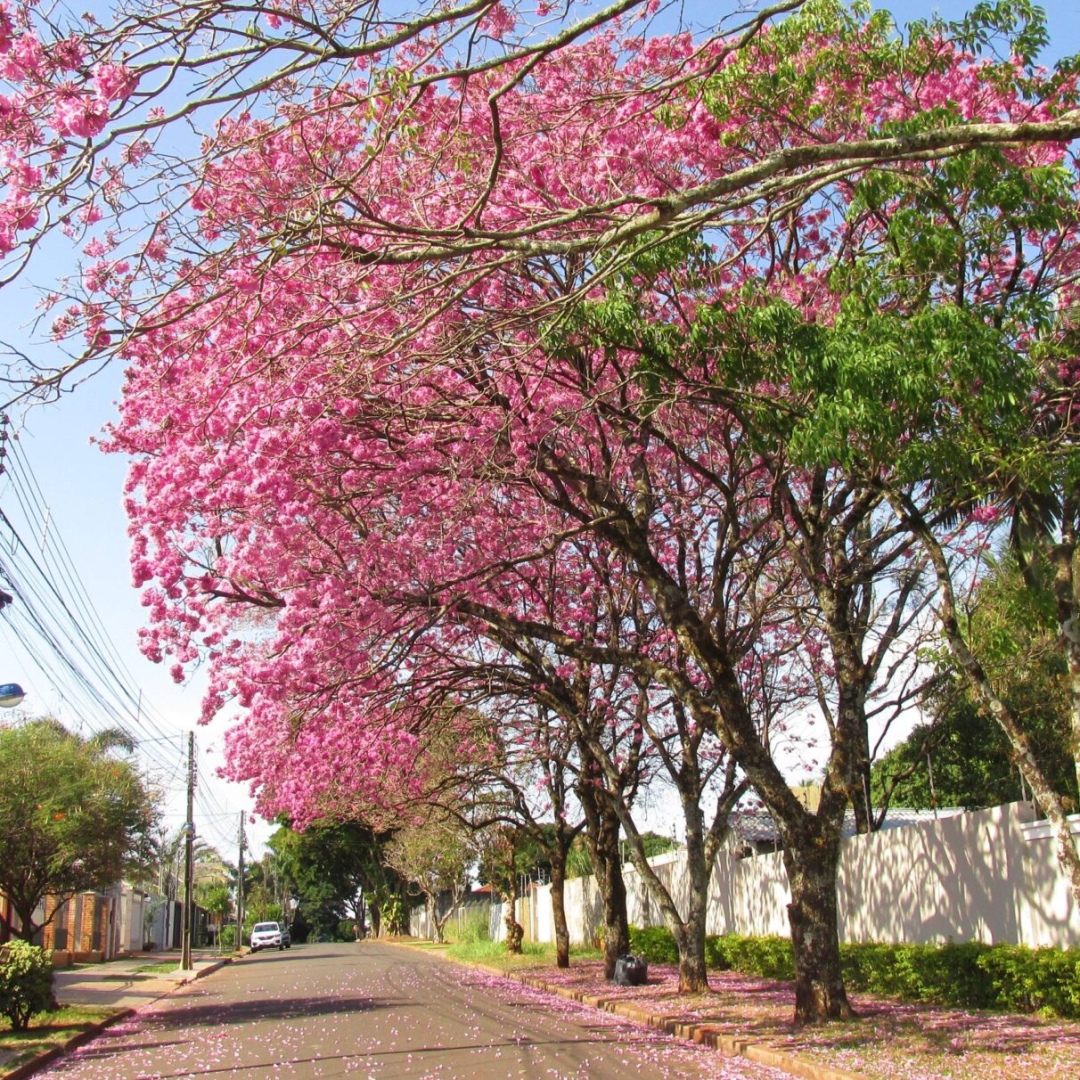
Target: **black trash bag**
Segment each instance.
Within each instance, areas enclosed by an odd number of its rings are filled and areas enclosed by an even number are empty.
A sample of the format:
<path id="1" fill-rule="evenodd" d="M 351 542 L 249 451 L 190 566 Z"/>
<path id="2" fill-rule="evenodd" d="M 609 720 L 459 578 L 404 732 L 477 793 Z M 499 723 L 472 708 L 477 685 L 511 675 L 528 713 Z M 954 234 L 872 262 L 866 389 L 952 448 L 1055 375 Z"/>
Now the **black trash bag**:
<path id="1" fill-rule="evenodd" d="M 616 961 L 613 978 L 614 983 L 621 986 L 634 986 L 646 984 L 647 979 L 647 961 L 643 958 L 629 954 L 625 954 L 618 957 Z"/>

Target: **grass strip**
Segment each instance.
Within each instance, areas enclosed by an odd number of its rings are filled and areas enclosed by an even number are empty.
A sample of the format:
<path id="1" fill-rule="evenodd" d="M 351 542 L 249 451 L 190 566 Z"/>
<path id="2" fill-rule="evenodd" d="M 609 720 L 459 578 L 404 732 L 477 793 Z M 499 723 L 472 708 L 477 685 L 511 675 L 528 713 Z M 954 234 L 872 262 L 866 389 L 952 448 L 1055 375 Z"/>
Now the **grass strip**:
<path id="1" fill-rule="evenodd" d="M 69 1040 L 92 1029 L 96 1025 L 123 1011 L 123 1009 L 97 1006 L 65 1006 L 58 1010 L 36 1014 L 25 1031 L 13 1031 L 6 1019 L 0 1019 L 0 1080 L 26 1061 L 55 1048 L 64 1046 Z"/>

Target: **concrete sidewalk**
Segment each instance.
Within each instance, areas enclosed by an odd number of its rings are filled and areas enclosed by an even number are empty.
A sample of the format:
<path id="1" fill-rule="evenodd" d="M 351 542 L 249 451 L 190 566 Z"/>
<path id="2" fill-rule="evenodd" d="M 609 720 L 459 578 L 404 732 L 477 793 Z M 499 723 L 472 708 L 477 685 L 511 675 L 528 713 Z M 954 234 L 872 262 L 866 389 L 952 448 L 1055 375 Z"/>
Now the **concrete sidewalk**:
<path id="1" fill-rule="evenodd" d="M 122 1009 L 134 1009 L 170 992 L 179 986 L 217 970 L 232 959 L 232 954 L 220 955 L 214 950 L 192 950 L 193 970 L 180 970 L 180 951 L 176 950 L 164 953 L 142 953 L 98 964 L 81 965 L 68 969 L 57 969 L 54 975 L 54 991 L 61 1005 L 86 1005 Z M 174 960 L 177 968 L 169 972 L 146 972 L 146 968 L 156 967 Z"/>
<path id="2" fill-rule="evenodd" d="M 180 970 L 180 950 L 165 952 L 153 952 L 133 955 L 102 963 L 79 965 L 72 968 L 55 970 L 53 987 L 60 1005 L 93 1006 L 116 1011 L 109 1019 L 92 1025 L 88 1030 L 69 1039 L 65 1044 L 44 1052 L 14 1068 L 8 1066 L 0 1053 L 0 1076 L 5 1080 L 23 1080 L 71 1050 L 89 1041 L 109 1026 L 128 1016 L 137 1009 L 170 993 L 178 987 L 216 971 L 235 958 L 235 954 L 221 955 L 212 950 L 192 950 L 192 969 Z M 175 960 L 176 967 L 166 972 L 149 972 L 145 970 Z"/>

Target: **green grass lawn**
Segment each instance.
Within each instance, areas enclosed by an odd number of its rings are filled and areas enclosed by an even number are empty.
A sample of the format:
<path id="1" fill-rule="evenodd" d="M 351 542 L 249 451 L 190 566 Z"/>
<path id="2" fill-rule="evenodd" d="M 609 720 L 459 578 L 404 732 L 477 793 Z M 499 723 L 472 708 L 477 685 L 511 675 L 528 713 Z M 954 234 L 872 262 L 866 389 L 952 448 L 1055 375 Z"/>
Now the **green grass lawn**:
<path id="1" fill-rule="evenodd" d="M 546 944 L 530 942 L 523 943 L 521 955 L 509 955 L 503 942 L 483 941 L 452 943 L 447 949 L 447 956 L 465 962 L 481 963 L 508 970 L 514 970 L 540 966 L 553 966 L 555 962 L 555 947 L 553 943 Z M 574 948 L 571 952 L 572 959 L 602 959 L 602 953 L 594 949 Z"/>
<path id="2" fill-rule="evenodd" d="M 24 1031 L 12 1031 L 6 1018 L 0 1019 L 0 1078 L 6 1076 L 16 1067 L 32 1057 L 66 1043 L 71 1038 L 87 1030 L 91 1025 L 102 1021 L 122 1010 L 88 1006 L 68 1006 L 56 1011 L 37 1014 L 31 1021 L 30 1027 Z"/>
<path id="3" fill-rule="evenodd" d="M 180 964 L 178 960 L 171 960 L 148 965 L 137 968 L 134 973 L 142 975 L 147 974 L 162 974 L 174 972 L 179 968 Z"/>

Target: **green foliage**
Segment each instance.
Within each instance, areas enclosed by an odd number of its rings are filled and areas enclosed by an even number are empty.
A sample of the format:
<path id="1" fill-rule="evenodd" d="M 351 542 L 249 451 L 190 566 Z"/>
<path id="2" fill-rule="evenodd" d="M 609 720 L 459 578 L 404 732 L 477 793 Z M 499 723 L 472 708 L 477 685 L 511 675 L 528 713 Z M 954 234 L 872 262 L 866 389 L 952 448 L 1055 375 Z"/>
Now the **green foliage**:
<path id="1" fill-rule="evenodd" d="M 236 925 L 230 923 L 222 927 L 220 933 L 220 942 L 222 949 L 230 950 L 236 947 Z"/>
<path id="2" fill-rule="evenodd" d="M 1045 948 L 1033 949 L 1020 945 L 985 945 L 980 942 L 950 943 L 943 945 L 886 945 L 875 943 L 853 943 L 839 946 L 844 981 L 849 989 L 912 1001 L 922 1001 L 965 1009 L 999 1009 L 1014 1012 L 1042 1012 L 1070 1018 L 1080 1017 L 1080 948 L 1065 949 Z M 710 936 L 705 941 L 705 962 L 713 971 L 741 971 L 762 977 L 790 981 L 795 977 L 795 957 L 787 937 L 747 937 L 728 933 L 722 937 Z M 632 953 L 654 963 L 678 963 L 678 953 L 672 933 L 664 927 L 630 928 Z"/>
<path id="3" fill-rule="evenodd" d="M 229 915 L 232 910 L 232 900 L 231 891 L 228 886 L 219 885 L 204 889 L 198 900 L 199 905 L 212 915 L 217 916 L 219 920 Z"/>
<path id="4" fill-rule="evenodd" d="M 43 949 L 19 940 L 14 940 L 0 947 L 0 1014 L 7 1017 L 13 1029 L 19 1031 L 26 1029 L 32 1016 L 53 1006 L 53 969 L 50 955 Z"/>
<path id="5" fill-rule="evenodd" d="M 1070 1018 L 1080 1017 L 1080 949 L 1062 950 L 1049 948 L 1033 949 L 1018 946 L 1002 945 L 986 951 L 978 960 L 979 967 L 989 981 L 996 1007 L 1019 1011 L 1043 1011 Z"/>
<path id="6" fill-rule="evenodd" d="M 255 923 L 269 921 L 281 922 L 285 919 L 282 905 L 274 900 L 263 886 L 255 886 L 249 893 L 245 901 L 244 926 L 245 935 L 249 935 Z"/>
<path id="7" fill-rule="evenodd" d="M 400 895 L 394 894 L 384 901 L 381 907 L 381 914 L 383 927 L 387 933 L 394 935 L 402 935 L 408 933 L 408 913 Z"/>
<path id="8" fill-rule="evenodd" d="M 852 943 L 840 945 L 845 986 L 873 994 L 954 1007 L 1049 1013 L 1066 1018 L 1080 1018 L 1080 948 L 1065 950 L 972 942 L 935 945 Z M 791 981 L 795 976 L 793 952 L 789 938 L 727 935 L 706 938 L 706 963 L 711 970 L 736 970 L 764 978 Z M 673 936 L 665 927 L 631 928 L 631 951 L 653 963 L 678 963 L 678 953 Z"/>
<path id="9" fill-rule="evenodd" d="M 901 65 L 908 70 L 928 72 L 941 65 L 929 41 L 918 37 L 908 46 L 896 36 L 892 19 L 887 11 L 869 12 L 867 7 L 851 8 L 837 0 L 810 0 L 800 9 L 779 22 L 749 48 L 741 51 L 708 82 L 704 101 L 721 122 L 742 113 L 748 106 L 779 102 L 811 124 L 821 118 L 822 110 L 816 90 L 822 82 L 841 82 L 850 89 L 852 116 L 857 115 L 870 84 L 884 73 L 896 71 Z M 808 42 L 823 42 L 814 50 L 808 50 Z"/>
<path id="10" fill-rule="evenodd" d="M 641 834 L 641 840 L 646 859 L 675 850 L 680 846 L 672 837 L 649 831 Z M 629 842 L 624 840 L 624 862 L 629 860 Z"/>
<path id="11" fill-rule="evenodd" d="M 300 833 L 282 823 L 270 839 L 273 870 L 291 884 L 309 928 L 309 937 L 327 940 L 339 940 L 338 924 L 343 922 L 349 925 L 347 940 L 355 938 L 351 928 L 356 919 L 356 906 L 362 893 L 370 897 L 386 895 L 400 885 L 398 874 L 382 863 L 382 850 L 390 834 L 376 832 L 359 822 L 349 821 L 315 825 Z"/>
<path id="12" fill-rule="evenodd" d="M 1045 13 L 1042 8 L 1026 0 L 981 0 L 961 20 L 947 24 L 949 30 L 958 43 L 973 52 L 986 52 L 994 43 L 996 38 L 1005 38 L 1009 46 L 1007 59 L 1020 59 L 1026 67 L 1030 67 L 1039 53 L 1049 41 Z"/>
<path id="13" fill-rule="evenodd" d="M 775 936 L 751 937 L 736 935 L 726 935 L 712 939 L 712 948 L 721 960 L 720 966 L 726 969 L 738 970 L 767 979 L 792 980 L 795 976 L 794 953 L 789 939 Z M 707 945 L 707 958 L 710 950 Z"/>
<path id="14" fill-rule="evenodd" d="M 504 942 L 487 940 L 473 942 L 457 942 L 449 946 L 446 953 L 450 957 L 468 962 L 484 963 L 501 966 L 508 965 L 515 966 L 535 963 L 539 960 L 548 963 L 554 962 L 554 946 L 550 944 L 531 942 L 523 942 L 521 955 L 508 955 Z"/>
<path id="15" fill-rule="evenodd" d="M 566 862 L 566 879 L 570 879 L 590 876 L 593 872 L 591 854 L 584 836 L 579 836 L 574 839 L 569 851 Z"/>
<path id="16" fill-rule="evenodd" d="M 932 945 L 914 945 L 850 944 L 842 946 L 841 952 L 846 984 L 851 988 L 912 1000 L 959 1007 L 976 1008 L 1003 1007 L 995 1001 L 987 979 L 980 966 L 980 959 L 993 947 L 973 942 L 960 944 Z"/>
<path id="17" fill-rule="evenodd" d="M 451 929 L 457 943 L 464 944 L 474 944 L 491 940 L 489 915 L 487 911 L 481 910 L 470 910 L 461 924 L 451 924 Z"/>
<path id="18" fill-rule="evenodd" d="M 727 951 L 724 947 L 724 938 L 713 935 L 708 935 L 705 941 L 705 961 L 708 969 L 721 971 L 732 970 L 732 964 Z"/>
<path id="19" fill-rule="evenodd" d="M 848 944 L 841 948 L 847 986 L 875 993 L 957 1007 L 995 1009 L 1022 1012 L 1041 1011 L 1068 1018 L 1080 1017 L 1080 949 L 1065 950 L 1007 945 L 968 944 L 919 945 Z"/>
<path id="20" fill-rule="evenodd" d="M 1021 799 L 1024 794 L 1017 769 L 1012 762 L 1013 751 L 1006 736 L 994 722 L 983 715 L 968 694 L 957 688 L 936 724 L 918 726 L 906 741 L 882 756 L 871 768 L 871 798 L 876 807 L 884 804 L 887 790 L 892 805 L 913 809 L 963 807 L 971 811 Z M 1057 790 L 1075 790 L 1075 776 L 1057 723 L 1046 725 L 1045 738 L 1029 737 L 1029 742 Z"/>
<path id="21" fill-rule="evenodd" d="M 1011 556 L 991 565 L 990 573 L 979 586 L 975 609 L 966 626 L 966 638 L 1028 739 L 1028 746 L 1050 784 L 1070 802 L 1077 800 L 1076 777 L 1070 744 L 1068 675 L 1065 659 L 1058 645 L 1059 634 L 1053 598 L 1045 583 L 1052 574 L 1038 548 L 1030 549 L 1024 575 Z M 872 771 L 872 799 L 882 806 L 891 788 L 891 804 L 914 808 L 957 806 L 975 809 L 1017 800 L 1024 797 L 1011 745 L 999 726 L 981 712 L 965 683 L 958 678 L 947 681 L 925 704 L 934 716 L 933 724 L 918 726 L 907 739 L 876 762 Z M 946 669 L 952 661 L 944 656 L 939 661 Z"/>
<path id="22" fill-rule="evenodd" d="M 656 926 L 640 928 L 631 925 L 630 930 L 630 948 L 632 953 L 652 963 L 678 963 L 678 950 L 673 935 L 666 927 Z"/>
<path id="23" fill-rule="evenodd" d="M 789 939 L 774 936 L 756 937 L 727 935 L 707 937 L 705 945 L 706 965 L 715 970 L 739 970 L 765 978 L 790 980 L 795 978 L 793 950 Z M 665 926 L 654 926 L 641 928 L 630 926 L 631 952 L 653 963 L 678 963 L 678 950 L 673 935 Z"/>
<path id="24" fill-rule="evenodd" d="M 38 928 L 32 917 L 46 894 L 55 897 L 58 903 L 81 891 L 106 888 L 144 864 L 151 854 L 151 836 L 157 812 L 156 798 L 144 783 L 134 763 L 118 758 L 115 750 L 130 751 L 130 740 L 116 732 L 102 732 L 90 739 L 68 732 L 57 720 L 41 719 L 11 726 L 0 726 L 0 891 L 6 894 L 21 919 L 22 933 L 28 940 Z"/>

